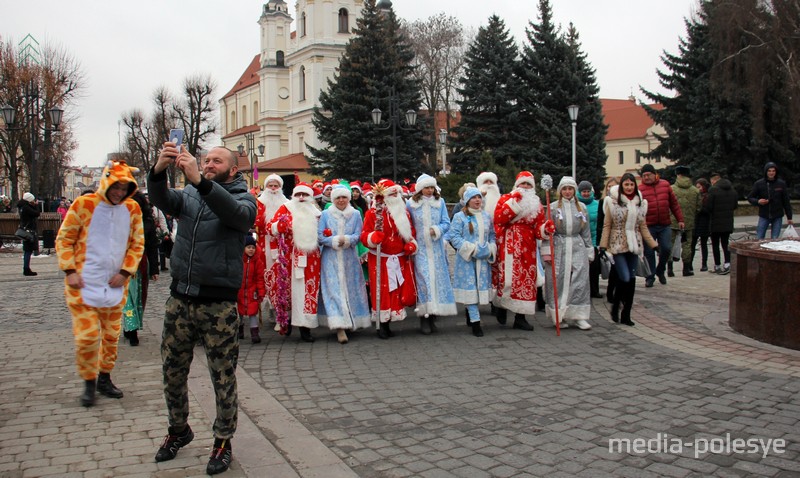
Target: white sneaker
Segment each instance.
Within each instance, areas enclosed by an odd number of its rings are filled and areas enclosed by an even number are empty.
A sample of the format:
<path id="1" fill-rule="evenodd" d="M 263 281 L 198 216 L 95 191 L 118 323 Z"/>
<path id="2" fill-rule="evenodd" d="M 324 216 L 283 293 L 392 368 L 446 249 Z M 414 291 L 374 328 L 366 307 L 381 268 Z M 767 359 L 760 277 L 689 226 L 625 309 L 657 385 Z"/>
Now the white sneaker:
<path id="1" fill-rule="evenodd" d="M 591 329 L 591 325 L 585 320 L 577 320 L 576 324 L 579 329 L 582 330 L 587 330 Z"/>
<path id="2" fill-rule="evenodd" d="M 274 331 L 279 332 L 280 332 L 281 328 L 280 324 L 276 323 L 274 327 Z"/>

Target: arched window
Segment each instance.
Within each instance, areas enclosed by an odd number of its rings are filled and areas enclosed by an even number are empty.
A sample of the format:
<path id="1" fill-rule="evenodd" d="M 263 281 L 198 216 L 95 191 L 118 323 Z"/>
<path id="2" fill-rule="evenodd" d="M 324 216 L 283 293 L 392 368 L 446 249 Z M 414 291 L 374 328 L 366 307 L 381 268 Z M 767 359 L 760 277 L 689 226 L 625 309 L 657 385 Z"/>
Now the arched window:
<path id="1" fill-rule="evenodd" d="M 300 22 L 300 36 L 302 37 L 306 36 L 306 15 L 304 11 L 301 15 Z"/>
<path id="2" fill-rule="evenodd" d="M 242 110 L 241 114 L 243 125 L 244 126 L 248 125 L 247 109 L 246 105 L 242 105 Z"/>
<path id="3" fill-rule="evenodd" d="M 232 111 L 230 115 L 230 132 L 234 131 L 237 129 L 236 116 L 236 112 Z"/>
<path id="4" fill-rule="evenodd" d="M 306 74 L 305 67 L 301 65 L 299 77 L 300 82 L 299 87 L 300 93 L 299 97 L 301 101 L 306 100 L 306 90 L 305 86 L 306 80 Z"/>
<path id="5" fill-rule="evenodd" d="M 276 65 L 279 67 L 284 67 L 285 65 L 284 56 L 284 52 L 280 50 L 276 52 Z"/>
<path id="6" fill-rule="evenodd" d="M 338 33 L 349 33 L 349 18 L 347 9 L 341 8 L 338 14 Z"/>
<path id="7" fill-rule="evenodd" d="M 259 114 L 258 101 L 254 101 L 253 104 L 253 119 L 252 124 L 257 124 L 259 117 L 258 119 Z"/>

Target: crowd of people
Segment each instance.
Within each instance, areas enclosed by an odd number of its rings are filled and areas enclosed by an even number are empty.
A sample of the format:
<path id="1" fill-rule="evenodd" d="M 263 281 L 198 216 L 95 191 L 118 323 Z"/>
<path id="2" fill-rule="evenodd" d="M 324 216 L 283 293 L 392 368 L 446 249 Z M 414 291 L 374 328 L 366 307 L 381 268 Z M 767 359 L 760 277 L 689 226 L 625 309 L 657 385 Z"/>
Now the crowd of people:
<path id="1" fill-rule="evenodd" d="M 645 278 L 645 288 L 667 283 L 675 261 L 683 260 L 683 276 L 692 276 L 695 246 L 701 243 L 702 270 L 707 270 L 707 241 L 711 237 L 715 273 L 726 274 L 731 270 L 727 245 L 738 200 L 729 180 L 714 175 L 692 181 L 688 168 L 678 167 L 675 185 L 659 178 L 650 164 L 641 169 L 641 185 L 631 172 L 607 181 L 598 198 L 591 182 L 561 177 L 549 205 L 541 201 L 533 173 L 521 170 L 509 191 L 502 194 L 496 173 L 483 172 L 460 189 L 458 203 L 449 213 L 435 178 L 423 173 L 409 191 L 387 178 L 374 184 L 336 180 L 328 184 L 296 182 L 288 198 L 283 195 L 283 178 L 268 175 L 260 192 L 248 190 L 234 153 L 223 147 L 212 148 L 201 165 L 183 148 L 167 141 L 147 177 L 148 198 L 139 191 L 132 168 L 123 161 L 110 161 L 97 191 L 77 198 L 67 210 L 57 238 L 58 265 L 65 274 L 65 297 L 72 316 L 78 373 L 85 383 L 81 404 L 92 407 L 96 393 L 115 399 L 124 395 L 111 381 L 120 333 L 137 345 L 149 280 L 157 280 L 160 272 L 170 271 L 170 296 L 166 303 L 161 349 L 168 430 L 154 460 L 168 461 L 195 438 L 189 423 L 188 377 L 195 345 L 203 343 L 216 399 L 214 441 L 206 472 L 216 474 L 227 470 L 232 458 L 231 439 L 236 430 L 238 404 L 236 379 L 239 345 L 248 330 L 252 344 L 261 343 L 262 321 L 274 322 L 274 330 L 285 337 L 297 329 L 302 341 L 313 342 L 316 328 L 329 328 L 344 345 L 353 330 L 374 328 L 382 341 L 395 336 L 392 325 L 407 318 L 408 308 L 414 309 L 422 335 L 438 333 L 437 320 L 457 315 L 457 304 L 464 305 L 466 325 L 475 337 L 483 337 L 481 306 L 488 306 L 499 324 L 508 325 L 508 312 L 514 313 L 512 329 L 533 331 L 529 317 L 541 309 L 557 328 L 591 329 L 591 298 L 601 298 L 599 276 L 607 274 L 612 321 L 633 326 L 631 315 L 637 275 Z M 785 183 L 778 182 L 775 164 L 767 164 L 764 180 L 756 183 L 749 201 L 760 208 L 759 232 L 780 229 L 783 214 L 793 223 Z M 18 206 L 25 227 L 35 230 L 36 198 L 27 192 Z M 166 168 L 172 164 L 182 171 L 188 183 L 184 189 L 168 189 Z M 24 273 L 30 276 L 29 257 L 26 249 Z"/>

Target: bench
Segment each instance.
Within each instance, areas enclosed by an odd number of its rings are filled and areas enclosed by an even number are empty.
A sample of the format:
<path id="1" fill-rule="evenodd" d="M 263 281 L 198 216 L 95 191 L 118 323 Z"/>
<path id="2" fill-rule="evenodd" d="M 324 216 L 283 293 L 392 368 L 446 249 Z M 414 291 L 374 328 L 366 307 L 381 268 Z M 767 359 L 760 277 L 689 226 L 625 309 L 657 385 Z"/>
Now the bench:
<path id="1" fill-rule="evenodd" d="M 20 224 L 19 213 L 0 213 L 0 245 L 8 243 L 19 243 L 22 241 L 14 235 Z M 37 219 L 37 234 L 40 240 L 43 236 L 44 231 L 53 231 L 54 237 L 60 227 L 62 220 L 60 214 L 56 212 L 43 212 Z"/>

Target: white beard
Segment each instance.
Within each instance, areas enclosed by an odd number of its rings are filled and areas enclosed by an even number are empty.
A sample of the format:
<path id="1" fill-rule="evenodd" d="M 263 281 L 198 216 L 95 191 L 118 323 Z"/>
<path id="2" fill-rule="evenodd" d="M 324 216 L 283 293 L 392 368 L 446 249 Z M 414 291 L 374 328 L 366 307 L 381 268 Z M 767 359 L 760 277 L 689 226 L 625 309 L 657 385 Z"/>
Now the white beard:
<path id="1" fill-rule="evenodd" d="M 275 214 L 281 205 L 285 204 L 288 200 L 282 193 L 281 189 L 275 190 L 266 189 L 258 196 L 258 201 L 262 203 L 265 207 L 264 212 L 265 221 L 268 222 L 272 220 Z"/>
<path id="2" fill-rule="evenodd" d="M 519 219 L 531 217 L 534 217 L 540 213 L 542 209 L 541 203 L 538 196 L 536 194 L 534 189 L 517 188 L 515 191 L 521 192 L 522 197 L 518 203 L 521 209 L 520 213 L 515 219 Z"/>
<path id="3" fill-rule="evenodd" d="M 480 187 L 481 192 L 484 196 L 484 210 L 491 216 L 489 217 L 494 217 L 494 212 L 498 201 L 501 195 L 499 189 L 499 187 L 495 184 L 485 184 Z"/>
<path id="4" fill-rule="evenodd" d="M 312 201 L 305 201 L 301 202 L 296 198 L 294 198 L 285 205 L 292 215 L 292 236 L 295 247 L 301 251 L 309 253 L 318 250 L 317 229 L 318 219 L 321 214 Z"/>
<path id="5" fill-rule="evenodd" d="M 388 196 L 384 198 L 385 205 L 401 237 L 407 241 L 411 241 L 413 238 L 411 232 L 411 226 L 403 199 L 398 196 L 392 197 Z"/>

